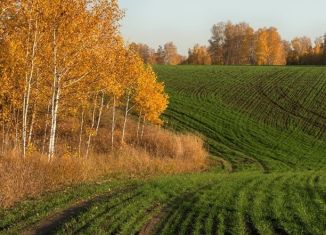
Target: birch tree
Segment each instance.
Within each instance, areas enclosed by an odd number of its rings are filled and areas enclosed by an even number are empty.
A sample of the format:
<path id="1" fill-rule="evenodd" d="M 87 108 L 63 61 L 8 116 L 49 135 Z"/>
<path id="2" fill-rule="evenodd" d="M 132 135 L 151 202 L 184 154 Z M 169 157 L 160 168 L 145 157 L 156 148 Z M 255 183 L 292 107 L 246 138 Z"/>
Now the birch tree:
<path id="1" fill-rule="evenodd" d="M 50 53 L 52 58 L 52 94 L 51 117 L 51 126 L 48 156 L 50 160 L 55 155 L 55 142 L 59 108 L 61 103 L 62 97 L 67 97 L 73 88 L 81 84 L 86 85 L 92 82 L 96 77 L 98 64 L 94 63 L 95 52 L 99 49 L 98 44 L 105 38 L 112 38 L 116 32 L 116 21 L 120 19 L 120 12 L 115 0 L 109 3 L 105 1 L 98 1 L 88 2 L 68 0 L 69 1 L 57 1 L 51 2 L 52 6 L 48 17 L 50 24 L 52 44 Z M 87 8 L 92 5 L 92 9 Z M 107 27 L 111 27 L 109 31 Z"/>
<path id="2" fill-rule="evenodd" d="M 141 121 L 145 122 L 162 123 L 159 117 L 167 104 L 167 98 L 164 93 L 164 85 L 157 82 L 156 76 L 150 67 L 146 66 L 138 54 L 132 49 L 126 46 L 122 38 L 119 34 L 119 21 L 123 15 L 119 8 L 116 0 L 92 0 L 88 1 L 78 0 L 21 0 L 18 5 L 15 1 L 4 0 L 0 2 L 2 9 L 0 13 L 0 42 L 1 46 L 0 69 L 0 108 L 1 150 L 5 151 L 10 148 L 10 142 L 14 146 L 20 146 L 23 158 L 27 156 L 29 146 L 43 153 L 47 152 L 47 156 L 49 161 L 56 156 L 56 140 L 59 135 L 64 120 L 80 120 L 80 125 L 74 128 L 78 145 L 73 148 L 81 157 L 83 138 L 87 144 L 86 157 L 92 150 L 92 140 L 100 130 L 102 115 L 106 106 L 112 110 L 111 145 L 114 151 L 114 143 L 124 143 L 130 113 L 139 113 L 138 134 L 139 138 Z M 122 138 L 115 142 L 116 122 L 116 115 L 120 110 L 123 114 Z"/>

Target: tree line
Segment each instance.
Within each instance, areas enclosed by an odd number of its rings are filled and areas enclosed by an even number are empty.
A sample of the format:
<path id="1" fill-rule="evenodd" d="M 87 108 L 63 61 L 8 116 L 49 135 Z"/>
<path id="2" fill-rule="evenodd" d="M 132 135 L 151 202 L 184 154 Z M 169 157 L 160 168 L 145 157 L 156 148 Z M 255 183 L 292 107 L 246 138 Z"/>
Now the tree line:
<path id="1" fill-rule="evenodd" d="M 78 151 L 80 156 L 82 143 L 86 142 L 87 149 L 86 156 L 88 155 L 92 139 L 97 135 L 104 108 L 112 110 L 111 146 L 113 150 L 115 141 L 116 125 L 116 113 L 118 108 L 123 113 L 124 119 L 120 143 L 124 142 L 127 120 L 132 111 L 139 119 L 137 134 L 141 133 L 140 128 L 146 122 L 161 124 L 160 114 L 167 108 L 168 98 L 164 91 L 164 84 L 157 81 L 156 76 L 151 67 L 145 64 L 132 47 L 127 47 L 119 33 L 119 22 L 123 15 L 116 0 L 50 0 L 2 0 L 0 4 L 0 98 L 1 152 L 12 149 L 19 149 L 23 158 L 28 155 L 29 151 L 36 150 L 48 156 L 49 160 L 55 157 L 58 132 L 63 128 L 61 124 L 64 120 L 74 118 L 80 120 L 80 138 Z M 36 129 L 42 129 L 37 134 Z M 82 139 L 86 134 L 87 140 Z"/>
<path id="2" fill-rule="evenodd" d="M 309 37 L 297 37 L 290 41 L 283 40 L 276 27 L 262 28 L 255 31 L 249 24 L 245 23 L 234 24 L 231 22 L 221 22 L 214 25 L 211 30 L 212 35 L 208 42 L 208 46 L 196 44 L 193 48 L 189 49 L 188 53 L 188 57 L 183 57 L 178 54 L 176 46 L 171 42 L 167 43 L 164 47 L 160 46 L 156 51 L 145 44 L 140 44 L 132 43 L 133 48 L 138 52 L 146 63 L 157 64 L 192 64 L 207 65 L 211 64 L 220 65 L 326 65 L 326 36 L 317 38 L 313 44 Z"/>
<path id="3" fill-rule="evenodd" d="M 130 48 L 137 52 L 146 64 L 160 64 L 171 65 L 175 65 L 183 63 L 186 59 L 186 58 L 182 56 L 178 53 L 176 45 L 172 42 L 165 43 L 163 47 L 160 45 L 157 50 L 151 48 L 147 45 L 142 43 L 134 43 L 134 42 L 130 44 Z"/>

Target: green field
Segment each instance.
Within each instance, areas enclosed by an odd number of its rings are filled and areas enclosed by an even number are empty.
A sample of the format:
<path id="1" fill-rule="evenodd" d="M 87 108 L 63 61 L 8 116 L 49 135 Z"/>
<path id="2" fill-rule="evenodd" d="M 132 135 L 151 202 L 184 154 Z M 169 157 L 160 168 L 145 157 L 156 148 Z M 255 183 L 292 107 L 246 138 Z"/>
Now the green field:
<path id="1" fill-rule="evenodd" d="M 207 142 L 210 152 L 214 155 L 219 156 L 229 161 L 234 168 L 257 168 L 267 172 L 274 171 L 303 170 L 310 170 L 325 169 L 326 163 L 326 68 L 259 67 L 201 67 L 186 66 L 182 67 L 156 67 L 160 78 L 166 83 L 167 90 L 171 97 L 171 103 L 166 115 L 169 127 L 183 131 L 194 131 L 204 136 Z"/>
<path id="2" fill-rule="evenodd" d="M 194 132 L 202 136 L 205 141 L 212 158 L 216 160 L 216 166 L 208 172 L 176 176 L 160 177 L 148 180 L 120 181 L 113 181 L 95 185 L 84 185 L 61 192 L 53 193 L 39 200 L 25 202 L 9 210 L 0 211 L 0 234 L 16 234 L 26 230 L 26 226 L 33 229 L 31 233 L 86 234 L 262 234 L 326 234 L 326 69 L 322 67 L 246 67 L 192 66 L 155 66 L 160 80 L 164 81 L 170 98 L 170 105 L 164 116 L 167 128 L 183 132 Z"/>

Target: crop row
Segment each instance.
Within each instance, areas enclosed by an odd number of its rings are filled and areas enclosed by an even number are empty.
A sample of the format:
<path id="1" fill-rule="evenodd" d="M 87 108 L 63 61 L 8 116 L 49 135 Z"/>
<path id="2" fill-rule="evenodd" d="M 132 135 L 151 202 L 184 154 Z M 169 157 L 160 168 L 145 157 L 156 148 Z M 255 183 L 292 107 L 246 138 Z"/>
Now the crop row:
<path id="1" fill-rule="evenodd" d="M 322 234 L 326 229 L 326 175 L 322 172 L 306 172 L 294 173 L 280 173 L 262 174 L 258 172 L 254 173 L 239 173 L 227 174 L 205 173 L 196 175 L 165 177 L 154 179 L 143 184 L 136 184 L 123 190 L 114 190 L 110 194 L 101 196 L 101 200 L 91 200 L 74 213 L 70 207 L 69 213 L 62 213 L 59 221 L 53 216 L 50 224 L 46 223 L 35 231 L 51 234 L 169 234 L 317 234 Z M 10 233 L 10 229 L 2 232 Z M 47 232 L 46 228 L 53 228 Z"/>
<path id="2" fill-rule="evenodd" d="M 171 99 L 169 108 L 165 115 L 168 127 L 176 130 L 196 132 L 205 138 L 208 148 L 212 154 L 223 158 L 232 164 L 234 169 L 240 169 L 257 168 L 267 172 L 275 170 L 304 169 L 321 169 L 326 167 L 326 131 L 326 72 L 321 68 L 312 68 L 256 67 L 222 67 L 216 66 L 206 67 L 190 66 L 172 67 L 164 66 L 155 68 L 159 75 L 160 79 L 164 81 Z"/>

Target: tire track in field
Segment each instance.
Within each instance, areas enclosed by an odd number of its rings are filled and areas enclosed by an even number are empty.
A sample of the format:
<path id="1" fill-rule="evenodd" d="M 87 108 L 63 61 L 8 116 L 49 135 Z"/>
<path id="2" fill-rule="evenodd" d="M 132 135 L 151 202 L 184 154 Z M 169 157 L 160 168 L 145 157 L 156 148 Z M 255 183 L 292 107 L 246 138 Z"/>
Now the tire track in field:
<path id="1" fill-rule="evenodd" d="M 43 234 L 47 235 L 52 233 L 63 225 L 64 223 L 73 218 L 76 217 L 89 209 L 95 204 L 103 202 L 113 198 L 121 194 L 133 191 L 138 187 L 136 186 L 132 186 L 125 188 L 94 197 L 92 199 L 80 202 L 61 211 L 49 216 L 49 217 L 43 219 L 20 233 L 26 235 L 32 235 L 36 234 L 40 235 Z"/>
<path id="2" fill-rule="evenodd" d="M 277 234 L 297 234 L 298 230 L 303 232 L 302 222 L 302 218 L 295 213 L 293 213 L 293 209 L 291 203 L 292 198 L 289 189 L 293 180 L 298 180 L 300 183 L 300 178 L 303 175 L 295 174 L 290 174 L 283 178 L 281 182 L 273 188 L 273 195 L 276 195 L 272 199 L 273 211 L 270 219 L 273 225 L 273 227 Z M 301 234 L 306 234 L 305 232 Z M 296 231 L 296 233 L 293 232 Z"/>
<path id="3" fill-rule="evenodd" d="M 310 113 L 314 115 L 319 117 L 319 119 L 315 120 L 313 120 L 313 124 L 315 128 L 319 128 L 325 126 L 325 124 L 319 123 L 317 120 L 321 120 L 320 119 L 325 120 L 324 116 L 310 109 L 305 107 L 291 98 L 290 96 L 285 93 L 283 88 L 280 86 L 280 82 L 274 78 L 273 79 L 274 81 L 269 83 L 269 88 L 275 90 L 279 94 L 281 99 L 286 102 L 279 103 L 280 99 L 274 100 L 271 95 L 267 94 L 272 94 L 269 89 L 267 92 L 263 87 L 263 81 L 257 84 L 256 90 L 259 90 L 262 96 L 266 98 L 272 104 L 276 107 L 280 108 L 285 113 L 287 113 L 294 117 L 301 119 L 305 123 L 309 123 L 312 121 L 304 115 L 302 114 L 308 114 Z M 310 96 L 311 92 L 317 93 L 313 88 L 314 86 L 323 87 L 319 84 L 323 84 L 320 79 L 316 79 L 316 83 L 312 86 L 306 86 L 302 89 L 298 90 L 299 93 L 295 96 L 300 98 L 306 99 Z M 286 81 L 293 81 L 297 85 L 296 81 L 300 78 L 304 78 L 307 73 L 303 71 L 298 77 L 298 74 L 294 74 L 295 79 Z M 310 91 L 306 95 L 306 90 L 310 87 Z M 320 78 L 323 74 L 318 76 Z M 304 79 L 300 81 L 305 81 Z"/>
<path id="4" fill-rule="evenodd" d="M 271 208 L 270 204 L 272 196 L 271 191 L 284 176 L 280 175 L 276 176 L 268 175 L 263 180 L 261 185 L 259 185 L 259 190 L 256 188 L 252 190 L 252 199 L 250 199 L 250 204 L 248 214 L 252 222 L 260 234 L 277 234 L 270 220 L 265 219 L 266 214 L 270 214 Z M 262 221 L 264 224 L 263 229 L 261 225 Z M 270 213 L 265 213 L 268 211 Z"/>
<path id="5" fill-rule="evenodd" d="M 177 219 L 178 213 L 182 208 L 182 203 L 186 200 L 191 203 L 191 202 L 195 203 L 195 198 L 196 200 L 198 191 L 203 190 L 208 187 L 211 187 L 211 185 L 205 185 L 207 186 L 199 187 L 198 189 L 190 191 L 183 193 L 178 196 L 174 198 L 169 202 L 155 215 L 146 223 L 140 231 L 139 234 L 156 234 L 156 232 L 163 232 L 165 228 L 166 229 L 165 225 L 171 225 L 172 221 L 175 222 L 175 219 Z"/>
<path id="6" fill-rule="evenodd" d="M 215 141 L 223 145 L 235 153 L 238 158 L 238 159 L 242 159 L 246 161 L 249 161 L 249 163 L 254 163 L 257 167 L 259 169 L 263 172 L 265 173 L 269 172 L 269 169 L 267 165 L 262 161 L 258 159 L 251 156 L 248 156 L 247 153 L 243 152 L 243 149 L 239 148 L 236 144 L 232 144 L 230 140 L 228 140 L 226 136 L 219 136 L 220 139 L 217 138 L 217 134 L 215 130 L 206 125 L 204 122 L 197 119 L 186 113 L 177 111 L 177 110 L 170 108 L 169 112 L 174 112 L 173 119 L 178 121 L 181 124 L 191 129 L 196 131 L 198 129 L 194 129 L 193 126 L 189 125 L 188 123 L 184 121 L 184 118 L 177 118 L 176 114 L 184 116 L 189 120 L 193 120 L 192 121 L 197 123 L 202 126 L 203 129 L 208 129 L 213 134 L 209 134 L 207 133 L 206 135 L 211 138 Z M 233 169 L 237 168 L 236 167 L 233 163 Z M 223 156 L 223 153 L 219 153 L 222 154 Z"/>
<path id="7" fill-rule="evenodd" d="M 108 201 L 98 205 L 102 208 L 99 212 L 96 204 L 96 211 L 91 213 L 92 218 L 88 219 L 79 218 L 85 215 L 90 214 L 89 210 L 87 211 L 79 217 L 72 219 L 77 221 L 78 226 L 73 228 L 74 234 L 80 234 L 81 232 L 91 230 L 90 228 L 96 226 L 100 227 L 104 222 L 106 225 L 115 224 L 116 220 L 109 218 L 113 215 L 118 217 L 119 213 L 125 209 L 126 202 L 129 206 L 134 201 L 140 197 L 144 195 L 136 190 L 132 190 L 134 191 L 127 192 L 123 194 L 118 197 L 112 198 Z M 70 226 L 65 226 L 65 230 L 70 230 Z M 86 221 L 80 224 L 78 221 Z M 115 199 L 118 202 L 114 202 Z M 104 206 L 103 208 L 103 204 L 107 204 Z M 73 226 L 77 224 L 75 223 Z M 69 222 L 66 223 L 69 224 Z"/>
<path id="8" fill-rule="evenodd" d="M 195 231 L 203 233 L 204 228 L 203 226 L 208 218 L 211 218 L 211 230 L 213 235 L 217 231 L 217 227 L 221 227 L 218 229 L 227 229 L 232 224 L 232 219 L 228 217 L 228 213 L 235 213 L 235 208 L 232 207 L 237 200 L 239 193 L 247 187 L 251 182 L 255 181 L 255 177 L 250 177 L 245 179 L 240 183 L 233 184 L 233 180 L 229 178 L 227 185 L 224 185 L 229 189 L 223 197 L 218 194 L 219 190 L 226 190 L 222 183 L 215 185 L 214 184 L 204 187 L 194 192 L 183 194 L 182 196 L 178 197 L 166 206 L 163 210 L 163 215 L 156 216 L 152 217 L 156 224 L 156 228 L 146 234 L 167 234 L 171 233 L 176 234 L 191 234 Z M 209 203 L 203 199 L 204 195 L 210 198 Z M 223 200 L 226 203 L 223 207 L 221 204 Z M 216 215 L 214 214 L 217 212 L 221 212 Z M 156 220 L 159 217 L 161 221 Z"/>

